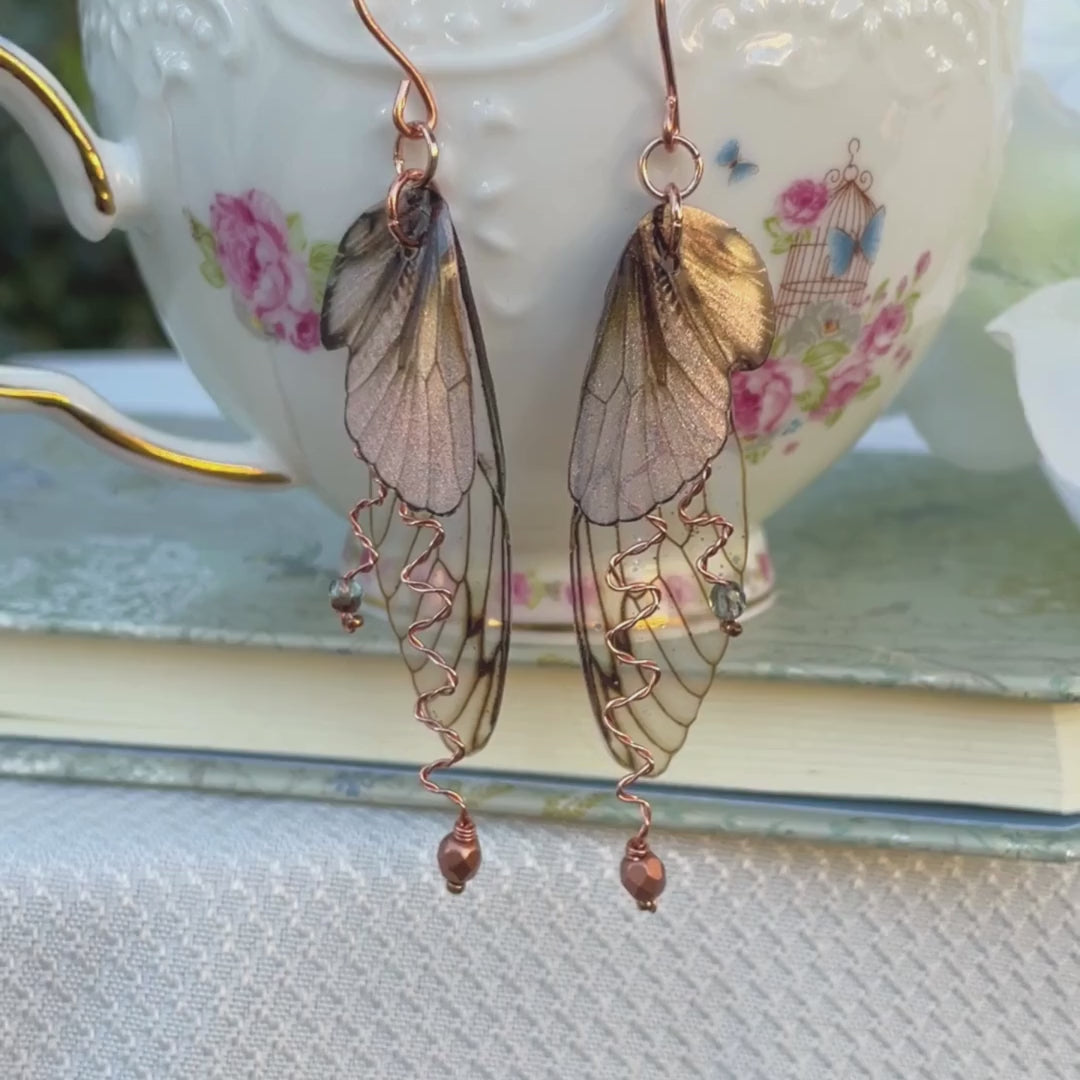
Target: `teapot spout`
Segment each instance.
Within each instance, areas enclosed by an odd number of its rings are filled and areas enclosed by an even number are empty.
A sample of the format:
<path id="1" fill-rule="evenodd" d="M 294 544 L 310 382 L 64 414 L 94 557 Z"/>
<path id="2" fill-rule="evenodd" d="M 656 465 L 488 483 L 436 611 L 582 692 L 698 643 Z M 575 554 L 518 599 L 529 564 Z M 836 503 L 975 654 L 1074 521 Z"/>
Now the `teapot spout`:
<path id="1" fill-rule="evenodd" d="M 141 207 L 141 190 L 134 152 L 127 146 L 100 138 L 92 129 L 61 83 L 38 61 L 6 39 L 0 37 L 0 106 L 7 110 L 28 135 L 46 165 L 72 227 L 89 240 L 99 240 Z"/>

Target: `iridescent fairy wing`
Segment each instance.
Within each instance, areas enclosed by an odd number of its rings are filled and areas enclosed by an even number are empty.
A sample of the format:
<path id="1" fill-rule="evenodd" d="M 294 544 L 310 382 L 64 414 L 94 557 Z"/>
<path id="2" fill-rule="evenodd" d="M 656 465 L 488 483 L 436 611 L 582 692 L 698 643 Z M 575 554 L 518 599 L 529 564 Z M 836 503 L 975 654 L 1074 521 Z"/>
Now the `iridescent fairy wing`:
<path id="1" fill-rule="evenodd" d="M 462 272 L 463 263 L 447 207 L 437 192 L 424 188 L 411 190 L 404 228 L 423 239 L 415 250 L 402 247 L 388 230 L 385 205 L 365 213 L 344 237 L 329 276 L 322 316 L 322 338 L 325 348 L 349 347 L 346 385 L 346 426 L 360 456 L 399 497 L 419 512 L 451 514 L 472 485 L 477 455 L 474 427 L 473 385 L 487 364 Z"/>
<path id="2" fill-rule="evenodd" d="M 383 205 L 364 214 L 345 235 L 330 274 L 323 308 L 322 333 L 326 348 L 348 347 L 346 425 L 358 455 L 394 493 L 360 519 L 381 555 L 375 572 L 390 620 L 419 695 L 439 687 L 444 674 L 407 643 L 410 626 L 442 607 L 437 597 L 420 595 L 401 582 L 401 571 L 427 547 L 430 535 L 401 521 L 393 494 L 418 515 L 436 517 L 446 534 L 431 560 L 416 573 L 451 594 L 451 612 L 420 637 L 458 671 L 461 682 L 455 694 L 438 700 L 438 721 L 456 730 L 470 752 L 486 744 L 496 720 L 505 679 L 510 627 L 509 536 L 505 512 L 505 476 L 501 438 L 489 369 L 463 257 L 444 201 L 431 189 L 413 189 L 403 222 L 406 232 L 421 239 L 415 251 L 401 247 L 390 234 Z"/>
<path id="3" fill-rule="evenodd" d="M 646 686 L 641 666 L 618 662 L 604 636 L 617 633 L 619 650 L 655 664 L 661 676 L 651 694 L 616 708 L 617 727 L 655 755 L 655 772 L 661 772 L 682 744 L 726 648 L 728 636 L 708 605 L 712 587 L 697 564 L 719 535 L 713 526 L 689 527 L 686 521 L 723 513 L 735 531 L 710 568 L 733 582 L 740 582 L 745 558 L 741 456 L 733 439 L 733 466 L 718 464 L 707 486 L 688 503 L 686 499 L 728 442 L 731 428 L 731 373 L 763 364 L 775 334 L 772 296 L 765 267 L 755 248 L 736 231 L 704 211 L 684 207 L 681 241 L 673 255 L 665 206 L 641 221 L 624 252 L 609 289 L 583 391 L 570 462 L 570 490 L 576 506 L 572 528 L 572 572 L 577 634 L 592 705 L 599 720 L 605 704 L 631 696 Z M 621 567 L 624 581 L 652 585 L 658 593 L 616 591 L 606 580 L 610 559 L 657 532 L 650 514 L 662 517 L 667 537 Z M 625 632 L 616 630 L 656 597 L 660 609 Z M 630 768 L 629 751 L 600 723 L 615 756 Z"/>
<path id="4" fill-rule="evenodd" d="M 583 387 L 570 464 L 570 493 L 586 519 L 598 524 L 636 520 L 668 501 L 721 451 L 729 431 L 731 372 L 765 362 L 774 333 L 771 292 L 766 269 L 754 247 L 733 228 L 697 208 L 685 207 L 679 261 L 673 264 L 663 237 L 664 206 L 641 221 L 624 252 L 608 291 L 596 342 Z"/>
<path id="5" fill-rule="evenodd" d="M 710 606 L 712 587 L 697 570 L 697 562 L 717 536 L 713 529 L 688 529 L 678 513 L 683 492 L 663 510 L 669 538 L 633 563 L 632 578 L 658 587 L 662 602 L 657 614 L 620 636 L 619 646 L 639 659 L 656 662 L 661 676 L 651 695 L 618 711 L 618 727 L 653 755 L 656 776 L 663 772 L 683 744 L 716 675 L 730 640 Z M 589 697 L 597 718 L 609 700 L 631 696 L 645 684 L 640 668 L 618 663 L 606 644 L 605 635 L 632 614 L 631 601 L 606 586 L 605 577 L 610 558 L 653 531 L 648 521 L 607 526 L 591 524 L 578 509 L 574 512 L 571 541 L 575 626 Z M 725 546 L 709 564 L 717 574 L 741 586 L 745 572 L 748 530 L 745 510 L 743 461 L 737 437 L 733 435 L 717 461 L 704 491 L 686 507 L 690 518 L 721 513 L 735 530 Z M 641 763 L 600 725 L 613 757 L 627 769 L 636 769 Z"/>

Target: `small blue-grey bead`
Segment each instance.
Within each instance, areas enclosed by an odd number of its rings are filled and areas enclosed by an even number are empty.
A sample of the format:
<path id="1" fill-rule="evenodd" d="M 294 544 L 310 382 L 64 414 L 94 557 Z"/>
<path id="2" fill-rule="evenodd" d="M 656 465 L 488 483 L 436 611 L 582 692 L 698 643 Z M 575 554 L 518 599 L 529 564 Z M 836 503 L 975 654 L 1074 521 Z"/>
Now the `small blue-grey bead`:
<path id="1" fill-rule="evenodd" d="M 334 610 L 343 614 L 356 614 L 362 605 L 364 590 L 359 578 L 352 578 L 340 577 L 332 582 L 329 592 L 330 602 Z"/>
<path id="2" fill-rule="evenodd" d="M 710 605 L 717 618 L 723 622 L 728 622 L 738 619 L 746 610 L 746 598 L 742 588 L 738 583 L 730 581 L 723 581 L 714 585 L 710 597 Z"/>

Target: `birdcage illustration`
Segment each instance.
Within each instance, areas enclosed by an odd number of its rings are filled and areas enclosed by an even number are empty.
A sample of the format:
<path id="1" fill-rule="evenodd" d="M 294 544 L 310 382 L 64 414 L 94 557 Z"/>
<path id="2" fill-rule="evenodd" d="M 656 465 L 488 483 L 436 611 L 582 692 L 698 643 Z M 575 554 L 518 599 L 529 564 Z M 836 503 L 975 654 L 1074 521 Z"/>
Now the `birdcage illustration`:
<path id="1" fill-rule="evenodd" d="M 778 331 L 782 331 L 812 304 L 829 300 L 839 300 L 857 306 L 866 293 L 872 261 L 876 254 L 884 212 L 870 196 L 874 176 L 856 163 L 861 141 L 853 138 L 848 146 L 849 160 L 845 167 L 830 170 L 823 179 L 829 190 L 828 200 L 819 221 L 790 246 L 777 298 Z"/>

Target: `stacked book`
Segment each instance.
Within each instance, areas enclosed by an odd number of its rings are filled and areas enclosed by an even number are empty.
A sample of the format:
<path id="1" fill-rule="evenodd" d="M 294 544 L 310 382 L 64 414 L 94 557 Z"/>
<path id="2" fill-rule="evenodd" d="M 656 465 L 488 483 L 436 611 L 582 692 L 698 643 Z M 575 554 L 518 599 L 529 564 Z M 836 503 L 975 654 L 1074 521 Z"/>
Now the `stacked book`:
<path id="1" fill-rule="evenodd" d="M 854 453 L 783 510 L 768 524 L 778 592 L 730 649 L 719 679 L 664 783 L 682 788 L 1002 807 L 1062 814 L 1080 813 L 1080 537 L 1036 471 L 994 477 L 965 473 L 920 454 Z M 0 738 L 218 751 L 396 765 L 429 760 L 432 738 L 411 720 L 412 699 L 393 639 L 372 620 L 363 636 L 344 636 L 325 598 L 347 537 L 344 524 L 306 492 L 260 493 L 202 488 L 145 475 L 89 451 L 65 433 L 28 418 L 4 418 L 0 443 Z M 488 749 L 470 763 L 479 773 L 598 780 L 617 775 L 593 723 L 572 639 L 556 637 L 516 645 L 500 726 Z"/>

